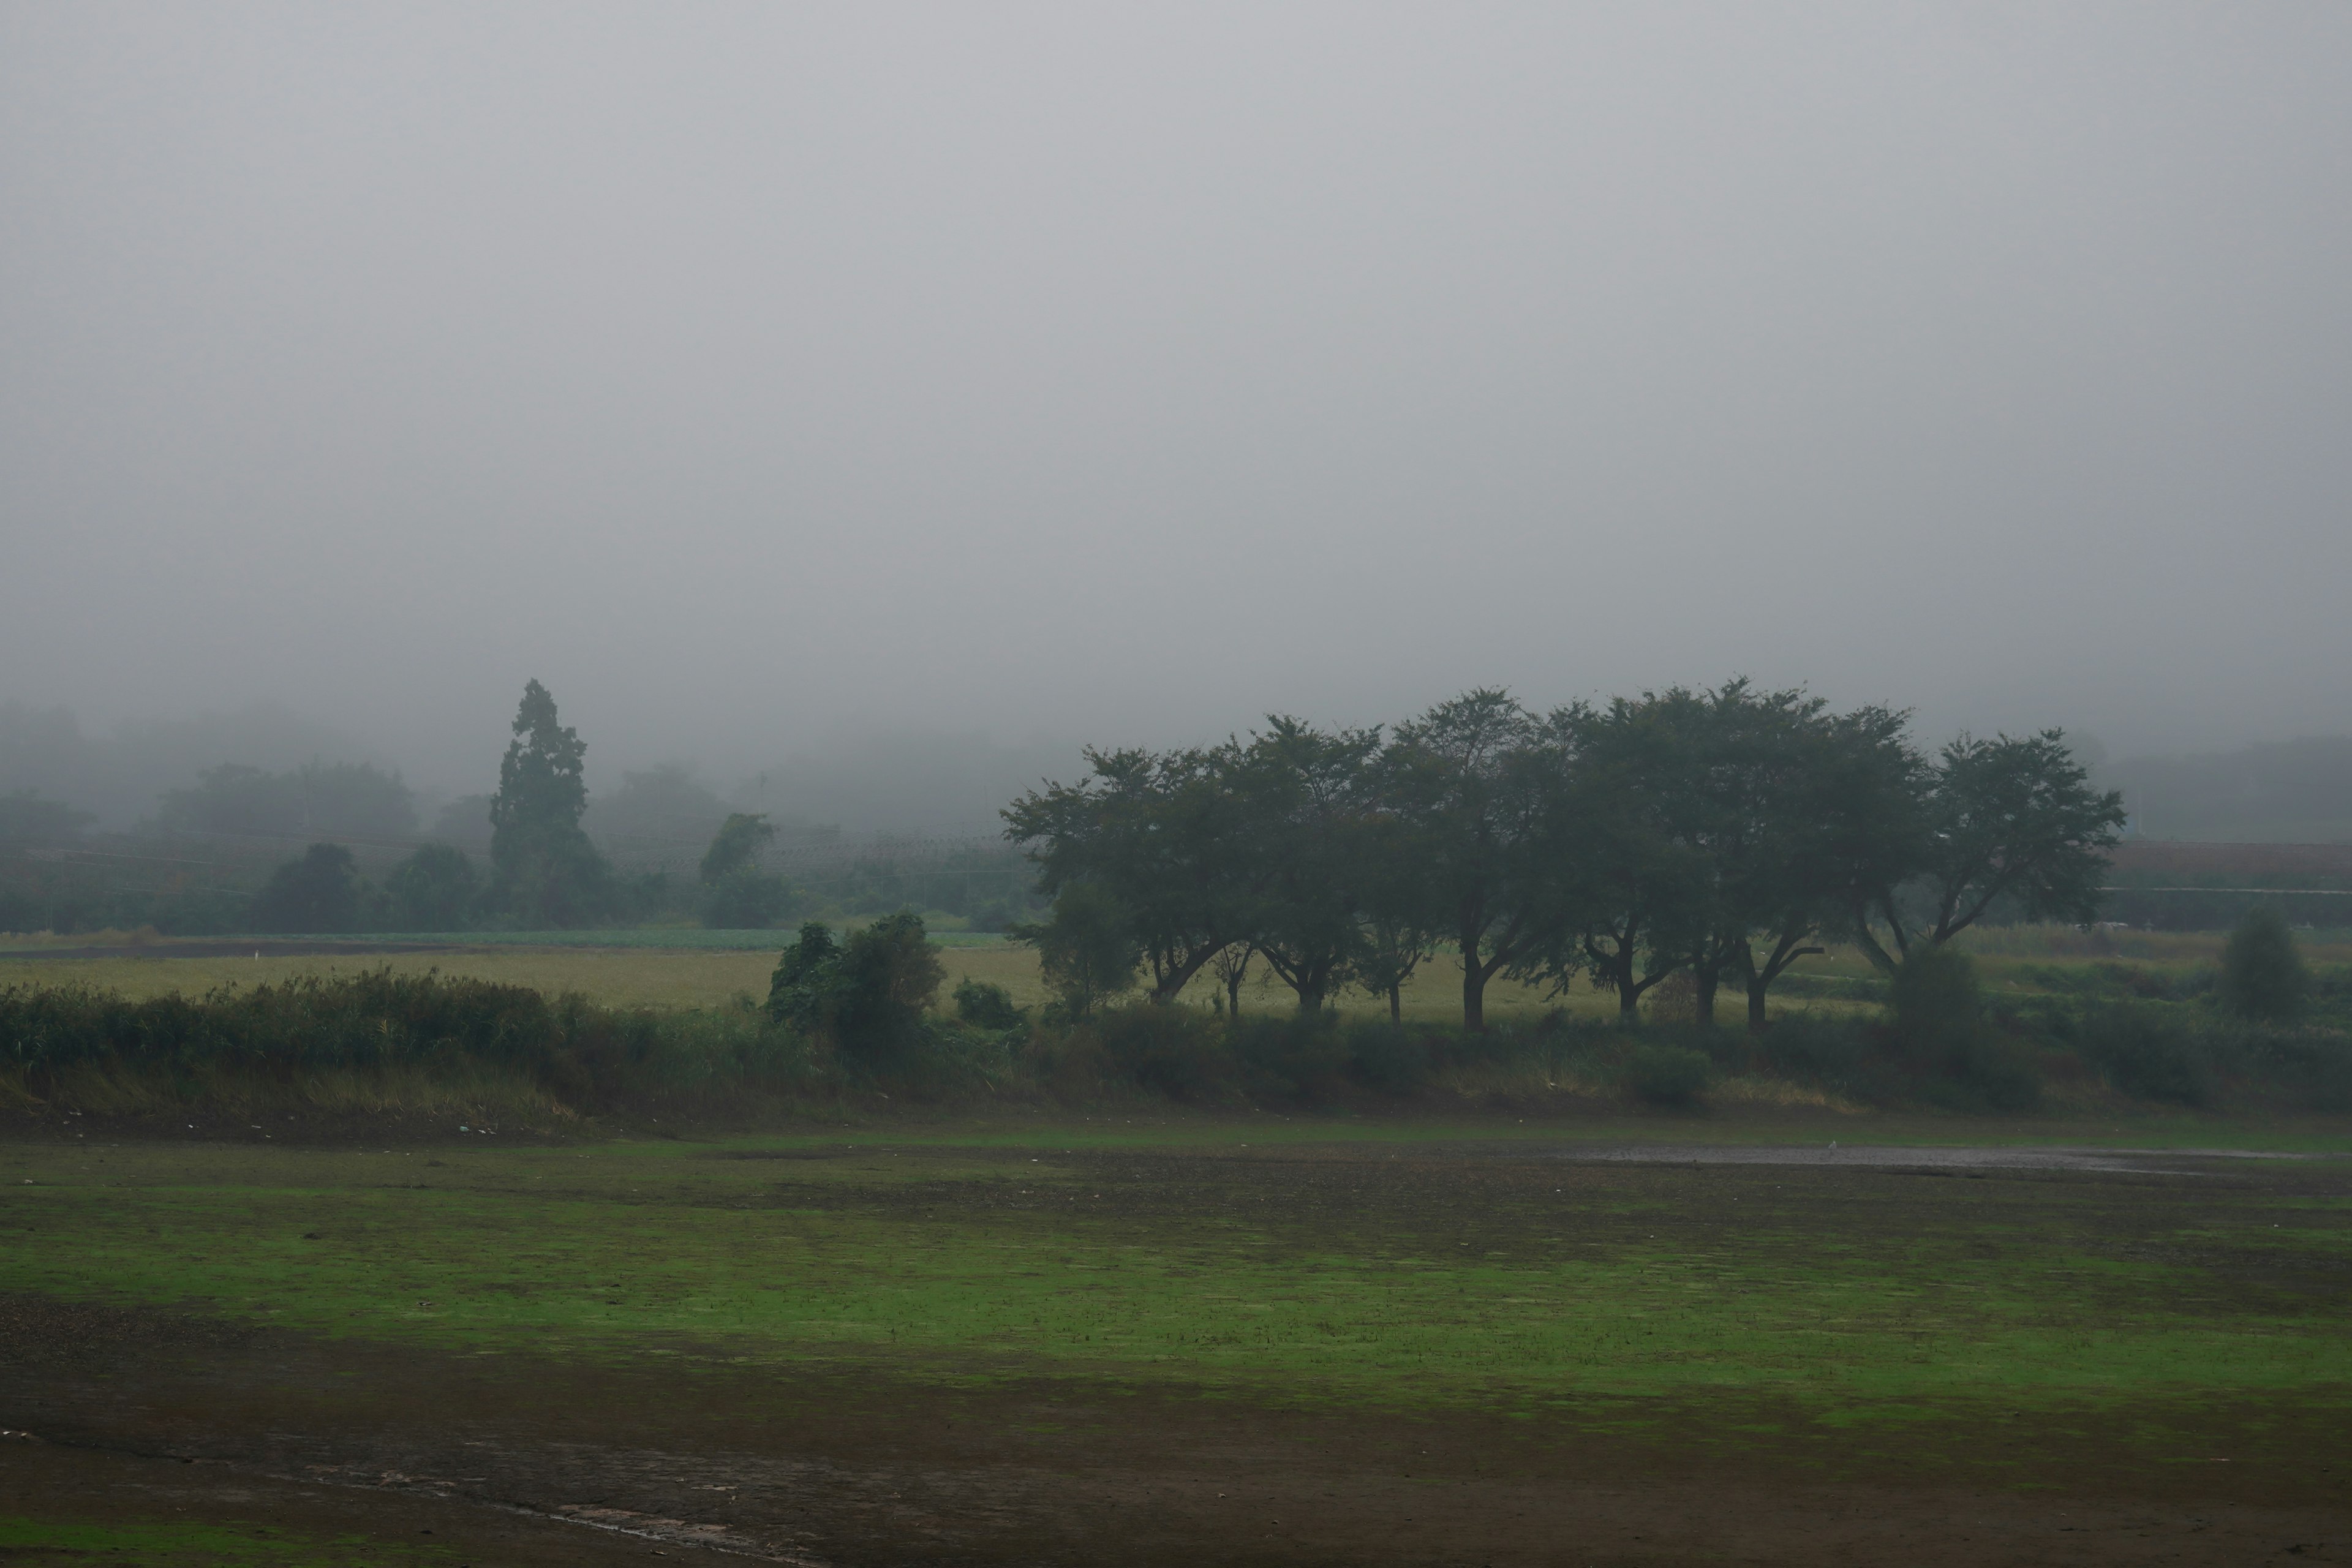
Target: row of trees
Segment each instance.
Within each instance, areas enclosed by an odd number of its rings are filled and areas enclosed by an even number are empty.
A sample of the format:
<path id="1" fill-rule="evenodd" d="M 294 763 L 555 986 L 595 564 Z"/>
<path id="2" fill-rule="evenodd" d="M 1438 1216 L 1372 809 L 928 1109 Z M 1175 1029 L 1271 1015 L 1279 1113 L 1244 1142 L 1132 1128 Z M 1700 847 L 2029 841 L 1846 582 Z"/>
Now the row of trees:
<path id="1" fill-rule="evenodd" d="M 1886 970 L 1988 918 L 2085 921 L 2095 915 L 2104 861 L 2125 818 L 2119 795 L 2094 791 L 2060 733 L 1958 739 L 1929 756 L 1912 741 L 1906 713 L 1873 706 L 1840 713 L 1800 690 L 1763 691 L 1738 679 L 1710 690 L 1680 689 L 1534 713 L 1501 689 L 1473 689 L 1392 730 L 1321 729 L 1279 715 L 1245 739 L 1170 751 L 1089 751 L 1090 776 L 1026 793 L 1004 810 L 1007 837 L 1029 848 L 1054 913 L 1026 933 L 1076 1012 L 1131 986 L 1140 970 L 1153 1000 L 1165 1003 L 1206 972 L 1235 1005 L 1248 965 L 1261 959 L 1313 1011 L 1346 983 L 1385 994 L 1395 1015 L 1402 986 L 1442 949 L 1458 955 L 1465 1025 L 1483 1028 L 1485 991 L 1496 975 L 1613 990 L 1624 1014 L 1669 976 L 1688 973 L 1706 1022 L 1727 981 L 1744 990 L 1749 1025 L 1760 1027 L 1773 981 L 1826 940 L 1853 940 Z"/>

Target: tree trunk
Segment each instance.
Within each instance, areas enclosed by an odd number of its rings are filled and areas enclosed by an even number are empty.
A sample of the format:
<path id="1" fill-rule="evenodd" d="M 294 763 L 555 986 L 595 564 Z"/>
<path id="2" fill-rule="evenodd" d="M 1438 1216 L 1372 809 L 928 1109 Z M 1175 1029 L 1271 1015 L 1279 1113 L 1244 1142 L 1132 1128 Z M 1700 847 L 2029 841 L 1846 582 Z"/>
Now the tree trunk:
<path id="1" fill-rule="evenodd" d="M 1401 1002 L 1401 983 L 1392 982 L 1387 989 L 1392 1025 L 1401 1026 L 1402 1017 Z"/>
<path id="2" fill-rule="evenodd" d="M 1465 1029 L 1475 1032 L 1484 1031 L 1483 992 L 1487 978 L 1483 967 L 1473 955 L 1475 949 L 1465 949 L 1462 963 L 1464 979 L 1463 987 L 1464 1021 Z"/>
<path id="3" fill-rule="evenodd" d="M 1247 966 L 1245 963 L 1226 975 L 1226 986 L 1229 1018 L 1236 1020 L 1240 1017 L 1239 998 Z"/>
<path id="4" fill-rule="evenodd" d="M 1752 1033 L 1760 1033 L 1766 1028 L 1766 999 L 1769 982 L 1759 976 L 1750 975 L 1746 984 L 1748 1008 L 1748 1028 Z"/>
<path id="5" fill-rule="evenodd" d="M 1714 1026 L 1719 975 L 1717 971 L 1695 963 L 1693 967 L 1695 995 L 1695 1020 L 1701 1027 L 1711 1029 Z"/>

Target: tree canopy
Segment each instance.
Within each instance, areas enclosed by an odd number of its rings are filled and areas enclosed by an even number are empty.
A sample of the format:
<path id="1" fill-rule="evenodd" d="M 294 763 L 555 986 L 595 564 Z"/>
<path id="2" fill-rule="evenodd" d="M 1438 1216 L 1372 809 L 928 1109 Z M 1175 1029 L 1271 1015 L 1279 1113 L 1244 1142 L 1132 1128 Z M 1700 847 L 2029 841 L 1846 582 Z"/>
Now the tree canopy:
<path id="1" fill-rule="evenodd" d="M 2060 733 L 1958 739 L 1929 760 L 1912 744 L 1906 714 L 1874 705 L 1841 713 L 1801 689 L 1767 690 L 1736 679 L 1709 690 L 1680 687 L 1534 715 L 1501 689 L 1474 689 L 1393 729 L 1323 729 L 1278 714 L 1246 738 L 1169 751 L 1089 751 L 1087 777 L 1029 791 L 1005 809 L 1006 837 L 1028 847 L 1055 918 L 1025 931 L 1080 1011 L 1143 968 L 1152 1001 L 1167 1003 L 1205 967 L 1227 984 L 1260 956 L 1310 1013 L 1347 983 L 1389 996 L 1444 942 L 1459 968 L 1465 1024 L 1483 1026 L 1485 988 L 1500 973 L 1612 990 L 1627 1016 L 1667 978 L 1686 974 L 1704 1020 L 1727 980 L 1741 987 L 1750 1026 L 1762 1026 L 1770 986 L 1801 957 L 1830 940 L 1854 940 L 1886 969 L 1991 918 L 2089 920 L 2122 816 L 2119 798 L 2092 790 Z"/>

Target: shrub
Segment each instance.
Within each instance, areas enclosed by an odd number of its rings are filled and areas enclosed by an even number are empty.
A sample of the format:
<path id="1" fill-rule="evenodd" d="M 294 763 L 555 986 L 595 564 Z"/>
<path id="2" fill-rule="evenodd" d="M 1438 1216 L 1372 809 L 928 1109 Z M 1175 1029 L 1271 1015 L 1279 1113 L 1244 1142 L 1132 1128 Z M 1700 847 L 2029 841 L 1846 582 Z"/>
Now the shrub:
<path id="1" fill-rule="evenodd" d="M 359 929 L 363 889 L 351 850 L 337 843 L 313 843 L 299 856 L 280 864 L 255 896 L 252 908 L 253 923 L 258 930 L 289 932 L 347 932 Z"/>
<path id="2" fill-rule="evenodd" d="M 2079 1043 L 2083 1055 L 2103 1071 L 2114 1088 L 2135 1097 L 2195 1107 L 2209 1105 L 2215 1093 L 2214 1054 L 2184 1016 L 2173 1008 L 2152 1005 L 2116 1005 L 2095 1009 L 2084 1019 Z"/>
<path id="3" fill-rule="evenodd" d="M 1013 1003 L 1009 993 L 1000 985 L 966 977 L 958 984 L 950 996 L 958 1019 L 978 1029 L 997 1033 L 1025 1029 L 1028 1024 L 1027 1012 Z"/>
<path id="4" fill-rule="evenodd" d="M 1333 1018 L 1324 1014 L 1304 1014 L 1295 1011 L 1234 1021 L 1228 1037 L 1228 1048 L 1245 1072 L 1251 1089 L 1261 1094 L 1277 1099 L 1307 1101 L 1328 1099 L 1339 1089 L 1349 1062 L 1349 1049 Z"/>
<path id="5" fill-rule="evenodd" d="M 1859 1079 L 1870 1051 L 1866 1027 L 1852 1020 L 1805 1013 L 1783 1014 L 1771 1021 L 1757 1042 L 1759 1051 L 1769 1068 L 1801 1079 L 1843 1088 Z"/>
<path id="6" fill-rule="evenodd" d="M 919 915 L 903 912 L 884 917 L 839 944 L 822 922 L 806 922 L 773 973 L 767 1011 L 772 1018 L 811 1037 L 827 1040 L 846 1062 L 875 1071 L 909 1067 L 923 1055 L 928 1037 L 922 1020 L 945 976 Z"/>
<path id="7" fill-rule="evenodd" d="M 1983 1026 L 1983 1005 L 1972 963 L 1966 955 L 1943 945 L 1915 949 L 1895 972 L 1888 990 L 1895 1038 L 1915 1064 L 1932 1070 L 1959 1068 Z"/>
<path id="8" fill-rule="evenodd" d="M 391 871 L 384 883 L 390 921 L 394 930 L 415 932 L 459 931 L 469 923 L 479 891 L 479 880 L 470 858 L 461 849 L 443 843 L 423 845 Z"/>
<path id="9" fill-rule="evenodd" d="M 788 884 L 778 875 L 746 867 L 736 868 L 706 884 L 701 894 L 700 920 L 706 928 L 730 930 L 765 929 L 773 925 L 788 912 L 794 900 Z"/>
<path id="10" fill-rule="evenodd" d="M 2310 977 L 2284 917 L 2274 908 L 2265 905 L 2251 910 L 2232 932 L 2225 949 L 2216 991 L 2217 1000 L 2225 1012 L 2244 1019 L 2274 1022 L 2299 1017 L 2307 1004 L 2311 985 Z"/>
<path id="11" fill-rule="evenodd" d="M 1236 1077 L 1236 1064 L 1214 1019 L 1190 1007 L 1139 1003 L 1099 1011 L 1094 1033 L 1114 1071 L 1139 1085 L 1181 1100 L 1203 1100 L 1231 1097 Z"/>
<path id="12" fill-rule="evenodd" d="M 1360 1022 L 1344 1030 L 1343 1042 L 1349 1070 L 1358 1080 L 1377 1092 L 1402 1096 L 1416 1093 L 1426 1085 L 1433 1068 L 1432 1053 L 1427 1038 L 1396 1024 L 1384 1020 Z"/>
<path id="13" fill-rule="evenodd" d="M 1622 1075 L 1625 1089 L 1645 1103 L 1661 1106 L 1686 1106 L 1697 1101 L 1711 1077 L 1712 1063 L 1706 1054 L 1685 1047 L 1645 1041 L 1636 1047 L 1627 1058 Z"/>

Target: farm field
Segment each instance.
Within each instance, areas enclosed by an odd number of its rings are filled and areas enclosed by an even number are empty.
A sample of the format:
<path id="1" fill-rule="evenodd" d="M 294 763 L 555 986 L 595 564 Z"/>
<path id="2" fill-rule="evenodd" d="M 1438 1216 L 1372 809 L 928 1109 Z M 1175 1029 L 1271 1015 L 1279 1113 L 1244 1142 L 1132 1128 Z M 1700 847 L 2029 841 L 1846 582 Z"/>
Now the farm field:
<path id="1" fill-rule="evenodd" d="M 2339 1122 L 2255 1130 L 2184 1116 L 2129 1125 L 1705 1117 L 1374 1123 L 1258 1115 L 908 1124 L 719 1140 L 501 1146 L 490 1136 L 335 1148 L 21 1139 L 0 1145 L 0 1426 L 41 1439 L 0 1445 L 0 1547 L 37 1563 L 87 1560 L 18 1543 L 142 1531 L 152 1562 L 589 1563 L 719 1550 L 808 1563 L 1960 1563 L 2326 1562 L 2352 1530 L 2352 1133 Z"/>
<path id="2" fill-rule="evenodd" d="M 774 948 L 644 942 L 627 946 L 470 944 L 464 935 L 436 939 L 448 945 L 425 952 L 355 941 L 342 951 L 215 956 L 223 941 L 154 942 L 135 956 L 56 957 L 32 946 L 0 954 L 0 986 L 86 984 L 138 998 L 385 967 L 403 973 L 438 972 L 584 994 L 605 1005 L 714 1006 L 742 997 L 763 998 L 786 932 L 773 932 Z M 2039 990 L 2035 972 L 2103 964 L 2174 973 L 2217 965 L 2224 938 L 2221 933 L 2129 933 L 2091 940 L 2060 928 L 1972 932 L 1963 939 L 1992 995 Z M 967 976 L 1004 985 L 1017 1003 L 1035 1009 L 1047 999 L 1033 950 L 1000 940 L 950 935 L 938 946 L 950 988 Z M 1858 949 L 1835 946 L 1825 955 L 1801 960 L 1775 996 L 1776 1008 L 1850 1005 L 1817 983 L 1874 984 L 1878 976 Z M 1497 1020 L 1532 1016 L 1559 1006 L 1580 1016 L 1613 1016 L 1614 998 L 1580 984 L 1559 998 L 1541 987 L 1498 978 L 1487 989 L 1487 1012 Z M 1459 973 L 1448 953 L 1426 962 L 1402 992 L 1407 1019 L 1448 1024 L 1460 1019 Z M 2307 961 L 2320 969 L 2352 968 L 2352 943 L 2339 932 L 2307 933 L 2302 945 Z M 1244 1011 L 1286 1011 L 1292 998 L 1259 964 L 1244 990 Z M 1350 989 L 1336 998 L 1344 1016 L 1383 1015 L 1386 1000 Z M 1206 1006 L 1216 986 L 1205 976 L 1186 988 L 1184 1001 Z M 1735 1017 L 1740 1002 L 1734 991 L 1720 1004 Z M 180 956 L 181 946 L 207 949 L 206 956 Z M 743 933 L 689 933 L 743 941 Z"/>
<path id="3" fill-rule="evenodd" d="M 607 1005 L 719 1006 L 743 995 L 763 1000 L 786 934 L 780 932 L 773 951 L 676 948 L 489 948 L 422 952 L 394 950 L 247 957 L 180 957 L 160 943 L 154 956 L 80 958 L 0 957 L 0 985 L 85 984 L 138 997 L 203 992 L 225 984 L 253 984 L 383 967 L 409 974 L 432 971 L 527 985 L 551 992 L 576 991 Z M 1021 1005 L 1037 1008 L 1048 999 L 1033 949 L 1000 942 L 942 944 L 938 951 L 948 977 L 943 994 L 967 976 L 1003 985 Z M 1548 1000 L 1542 988 L 1497 980 L 1488 989 L 1487 1011 L 1498 1018 L 1536 1015 L 1562 1005 L 1598 1016 L 1613 1011 L 1613 1000 L 1580 987 L 1563 1001 Z M 1459 972 L 1442 957 L 1425 965 L 1403 995 L 1408 1017 L 1454 1023 L 1460 1018 Z M 1289 991 L 1268 982 L 1260 964 L 1243 992 L 1244 1011 L 1286 1011 L 1295 1003 Z M 1339 999 L 1343 1014 L 1385 1015 L 1386 1000 L 1350 991 Z M 1216 986 L 1205 977 L 1187 988 L 1184 1000 L 1205 1006 Z"/>

